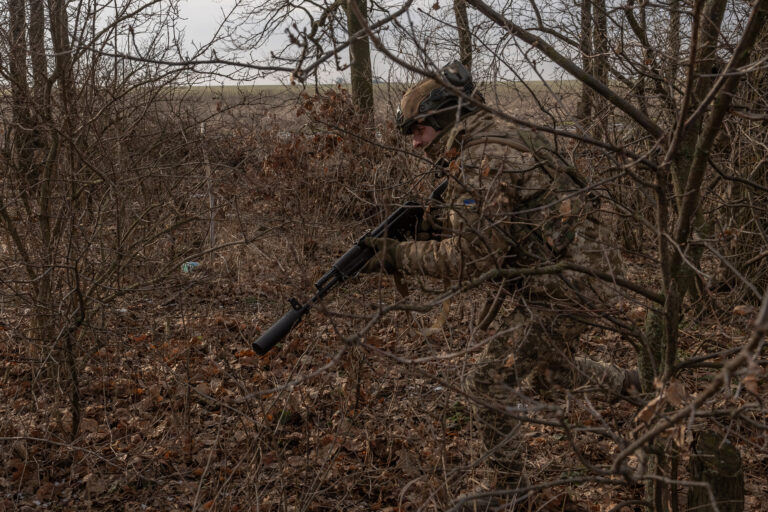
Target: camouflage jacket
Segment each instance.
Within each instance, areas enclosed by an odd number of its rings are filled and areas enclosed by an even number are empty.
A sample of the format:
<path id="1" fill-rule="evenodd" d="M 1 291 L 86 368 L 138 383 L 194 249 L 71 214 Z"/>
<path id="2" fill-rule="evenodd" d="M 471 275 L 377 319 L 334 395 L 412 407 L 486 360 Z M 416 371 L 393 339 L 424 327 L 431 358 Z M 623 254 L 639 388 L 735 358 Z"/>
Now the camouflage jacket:
<path id="1" fill-rule="evenodd" d="M 550 148 L 547 142 L 538 134 L 509 125 L 488 114 L 479 112 L 465 117 L 450 129 L 443 132 L 427 148 L 427 153 L 434 161 L 443 160 L 450 183 L 443 197 L 447 212 L 446 237 L 438 240 L 401 242 L 395 250 L 397 267 L 406 274 L 420 274 L 453 279 L 472 277 L 494 268 L 527 267 L 550 265 L 566 257 L 585 266 L 592 266 L 605 258 L 605 246 L 599 241 L 598 227 L 592 215 L 600 205 L 595 199 L 589 198 L 579 177 Z M 555 281 L 555 276 L 542 277 L 538 280 Z"/>

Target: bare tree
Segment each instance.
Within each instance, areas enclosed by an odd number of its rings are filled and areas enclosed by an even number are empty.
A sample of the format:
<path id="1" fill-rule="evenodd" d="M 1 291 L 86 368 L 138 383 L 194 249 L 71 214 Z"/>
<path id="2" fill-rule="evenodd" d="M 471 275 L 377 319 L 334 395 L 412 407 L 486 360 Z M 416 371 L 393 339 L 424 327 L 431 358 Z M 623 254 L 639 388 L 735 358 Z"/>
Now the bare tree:
<path id="1" fill-rule="evenodd" d="M 172 26 L 157 2 L 127 3 L 116 6 L 111 18 L 93 4 L 82 4 L 73 12 L 66 2 L 13 1 L 7 3 L 10 28 L 3 40 L 4 53 L 0 73 L 12 94 L 3 100 L 12 112 L 2 120 L 5 137 L 1 154 L 3 192 L 0 196 L 0 237 L 3 241 L 1 296 L 20 310 L 29 310 L 28 318 L 21 318 L 17 327 L 26 336 L 28 355 L 40 361 L 42 368 L 53 368 L 49 375 L 66 374 L 72 413 L 71 436 L 77 437 L 80 417 L 79 368 L 83 345 L 93 341 L 96 320 L 119 298 L 136 290 L 166 286 L 170 275 L 186 259 L 201 251 L 180 235 L 202 221 L 203 206 L 190 204 L 188 192 L 205 179 L 186 133 L 198 133 L 197 115 L 173 117 L 173 89 L 185 75 L 183 66 L 172 69 L 140 62 L 116 64 L 104 56 L 127 47 L 142 45 L 147 55 L 160 60 L 174 50 L 174 41 L 165 39 L 160 28 Z M 174 163 L 167 161 L 168 151 L 175 151 Z M 153 143 L 139 144 L 140 138 Z"/>
<path id="2" fill-rule="evenodd" d="M 593 46 L 592 41 L 592 4 L 591 0 L 583 0 L 580 4 L 581 9 L 580 16 L 580 28 L 579 49 L 581 54 L 582 68 L 586 71 L 592 73 L 591 60 L 592 50 Z M 592 113 L 592 102 L 591 89 L 585 84 L 581 84 L 581 95 L 577 109 L 577 117 L 586 120 L 590 118 Z"/>
<path id="3" fill-rule="evenodd" d="M 458 39 L 459 59 L 466 68 L 471 70 L 472 66 L 472 35 L 466 3 L 462 0 L 455 0 L 453 3 L 454 14 L 458 33 Z"/>
<path id="4" fill-rule="evenodd" d="M 353 101 L 362 114 L 372 118 L 374 105 L 372 72 L 369 39 L 363 28 L 366 24 L 368 9 L 366 0 L 348 0 L 346 9 L 349 37 L 351 41 L 349 53 L 350 57 L 351 89 Z"/>

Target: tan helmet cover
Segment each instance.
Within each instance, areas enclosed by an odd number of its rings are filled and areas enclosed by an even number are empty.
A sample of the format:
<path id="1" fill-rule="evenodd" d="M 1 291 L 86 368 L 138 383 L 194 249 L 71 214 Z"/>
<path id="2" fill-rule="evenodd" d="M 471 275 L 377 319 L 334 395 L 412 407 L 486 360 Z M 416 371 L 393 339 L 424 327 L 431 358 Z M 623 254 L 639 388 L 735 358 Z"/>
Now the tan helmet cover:
<path id="1" fill-rule="evenodd" d="M 429 116 L 429 111 L 424 101 L 429 97 L 431 92 L 435 90 L 439 89 L 443 86 L 433 79 L 429 78 L 423 80 L 406 91 L 401 100 L 396 118 L 398 127 L 403 133 L 409 134 L 414 124 Z"/>
<path id="2" fill-rule="evenodd" d="M 452 115 L 448 109 L 453 108 L 455 113 L 456 108 L 460 108 L 460 112 L 456 112 L 460 117 L 477 109 L 470 105 L 461 105 L 458 95 L 450 90 L 434 79 L 428 78 L 418 83 L 404 94 L 396 115 L 397 126 L 403 134 L 410 134 L 414 124 L 423 122 L 432 126 L 440 132 L 446 125 L 446 120 L 441 118 L 447 114 Z M 473 96 L 484 102 L 482 96 L 477 93 L 470 73 L 460 61 L 455 61 L 443 67 L 440 71 L 442 78 L 454 86 L 462 90 L 463 94 Z"/>

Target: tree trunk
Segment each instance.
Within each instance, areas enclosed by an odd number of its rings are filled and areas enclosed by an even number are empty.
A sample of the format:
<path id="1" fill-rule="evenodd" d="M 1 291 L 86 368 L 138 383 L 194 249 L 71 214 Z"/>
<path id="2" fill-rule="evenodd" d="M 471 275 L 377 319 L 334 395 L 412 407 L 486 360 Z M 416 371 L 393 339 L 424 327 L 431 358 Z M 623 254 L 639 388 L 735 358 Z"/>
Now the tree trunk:
<path id="1" fill-rule="evenodd" d="M 698 34 L 693 34 L 692 37 L 698 37 L 695 70 L 696 78 L 693 87 L 693 100 L 686 111 L 680 113 L 684 118 L 690 113 L 690 109 L 701 101 L 714 82 L 714 76 L 719 61 L 716 54 L 718 39 L 727 3 L 725 0 L 707 0 L 700 19 L 701 28 Z M 677 207 L 680 211 L 686 194 L 685 187 L 703 126 L 704 116 L 700 116 L 682 135 L 679 150 L 675 156 L 672 167 L 672 175 Z M 700 280 L 691 265 L 683 265 L 676 277 L 680 284 L 681 300 L 688 296 L 697 304 L 700 297 Z M 700 209 L 695 212 L 694 229 L 702 238 L 707 238 L 713 227 L 707 223 Z M 688 252 L 687 259 L 698 269 L 704 249 L 699 245 Z"/>
<path id="2" fill-rule="evenodd" d="M 765 204 L 768 197 L 766 193 L 731 184 L 726 187 L 729 207 L 727 218 L 730 226 L 743 226 L 735 233 L 733 240 L 724 241 L 719 245 L 722 252 L 726 254 L 737 270 L 759 290 L 768 289 L 768 272 L 765 265 L 766 259 L 762 255 L 765 247 L 763 234 L 768 226 L 768 213 L 763 209 L 751 205 Z M 755 120 L 747 124 L 732 140 L 736 145 L 745 144 L 756 149 L 752 151 L 729 151 L 729 163 L 732 168 L 738 170 L 741 177 L 764 184 L 768 182 L 768 169 L 760 163 L 763 157 L 755 141 L 765 144 L 767 120 Z M 747 76 L 738 97 L 734 101 L 744 105 L 750 105 L 755 112 L 768 112 L 768 69 L 763 68 Z M 753 61 L 768 59 L 768 25 L 763 28 L 758 40 L 760 44 L 756 46 Z M 724 284 L 734 287 L 742 293 L 748 293 L 742 283 L 736 279 L 734 273 L 721 262 L 720 271 L 724 277 Z M 748 203 L 749 208 L 739 207 Z"/>
<path id="3" fill-rule="evenodd" d="M 47 83 L 48 79 L 47 72 L 48 65 L 45 47 L 45 9 L 43 0 L 29 0 L 29 11 L 30 15 L 28 31 L 29 35 L 30 60 L 32 69 L 33 83 L 33 95 L 35 102 L 35 109 L 38 119 L 44 121 L 50 118 L 48 108 L 49 104 L 47 90 Z"/>
<path id="4" fill-rule="evenodd" d="M 467 8 L 465 0 L 454 0 L 453 7 L 458 31 L 459 53 L 461 63 L 469 70 L 471 70 L 472 58 L 472 43 Z"/>
<path id="5" fill-rule="evenodd" d="M 29 112 L 30 103 L 27 76 L 26 8 L 24 0 L 8 0 L 9 32 L 8 65 L 11 94 L 11 107 L 13 130 L 12 140 L 15 153 L 14 163 L 21 168 L 27 166 L 29 158 L 30 146 L 30 139 L 28 132 L 31 126 Z"/>
<path id="6" fill-rule="evenodd" d="M 646 393 L 654 392 L 654 379 L 661 374 L 661 365 L 664 341 L 664 331 L 665 329 L 661 315 L 653 310 L 649 310 L 645 320 L 645 324 L 643 328 L 643 334 L 642 345 L 638 350 L 637 354 L 638 360 L 638 369 L 640 376 L 642 391 Z"/>
<path id="7" fill-rule="evenodd" d="M 680 4 L 680 0 L 671 0 L 670 7 L 670 14 L 668 38 L 668 46 L 670 53 L 667 62 L 665 73 L 665 83 L 670 97 L 674 97 L 674 87 L 677 82 L 680 67 L 682 63 L 681 58 Z M 670 111 L 670 119 L 674 122 L 674 116 Z"/>
<path id="8" fill-rule="evenodd" d="M 582 67 L 588 73 L 592 73 L 591 66 L 592 42 L 591 44 L 592 29 L 591 0 L 581 0 L 581 7 L 580 32 L 580 50 L 582 61 Z M 582 83 L 581 88 L 580 99 L 577 108 L 577 118 L 583 120 L 588 119 L 592 113 L 592 91 L 587 84 Z"/>
<path id="9" fill-rule="evenodd" d="M 351 76 L 351 90 L 353 102 L 361 113 L 372 119 L 374 103 L 369 38 L 365 35 L 352 42 L 350 46 Z M 367 16 L 367 0 L 348 0 L 347 6 L 348 32 L 350 37 L 364 28 Z"/>
<path id="10" fill-rule="evenodd" d="M 690 488 L 688 495 L 688 509 L 703 512 L 715 511 L 712 502 L 713 495 L 719 512 L 742 512 L 744 508 L 744 477 L 740 455 L 735 446 L 717 434 L 709 431 L 697 433 L 693 443 L 689 467 L 691 481 L 707 483 L 712 492 L 712 497 L 708 492 L 708 488 L 703 486 L 694 486 Z"/>
<path id="11" fill-rule="evenodd" d="M 700 32 L 691 36 L 697 38 L 697 52 L 694 72 L 696 77 L 692 88 L 693 98 L 686 111 L 680 112 L 679 116 L 687 117 L 711 87 L 714 81 L 713 68 L 716 64 L 716 57 L 717 43 L 725 10 L 727 4 L 726 0 L 708 0 L 705 5 L 700 18 Z M 674 157 L 672 177 L 678 208 L 680 208 L 685 194 L 684 188 L 704 121 L 704 116 L 700 116 L 683 132 L 678 152 Z"/>
<path id="12" fill-rule="evenodd" d="M 609 69 L 608 60 L 608 55 L 609 51 L 608 44 L 607 15 L 605 0 L 592 0 L 593 34 L 593 42 L 594 52 L 592 66 L 592 72 L 597 79 L 604 84 L 608 85 L 608 73 Z M 594 124 L 593 135 L 598 140 L 607 134 L 607 113 L 605 110 L 606 103 L 603 97 L 594 102 L 593 106 L 600 117 Z"/>

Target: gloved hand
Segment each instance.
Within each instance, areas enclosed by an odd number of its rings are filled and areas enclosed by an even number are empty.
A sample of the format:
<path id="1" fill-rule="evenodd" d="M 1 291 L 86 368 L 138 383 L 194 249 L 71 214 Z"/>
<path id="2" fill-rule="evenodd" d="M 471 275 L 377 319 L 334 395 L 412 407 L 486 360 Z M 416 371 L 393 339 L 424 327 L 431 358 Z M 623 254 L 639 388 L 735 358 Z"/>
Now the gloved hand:
<path id="1" fill-rule="evenodd" d="M 360 271 L 366 273 L 378 272 L 393 273 L 397 271 L 397 265 L 396 254 L 397 246 L 400 242 L 394 239 L 388 238 L 383 238 L 367 237 L 362 240 L 361 244 L 374 250 L 375 254 Z"/>
<path id="2" fill-rule="evenodd" d="M 431 211 L 427 210 L 424 214 L 417 227 L 416 240 L 428 240 L 436 238 L 443 230 L 443 228 L 440 222 L 437 218 Z"/>

